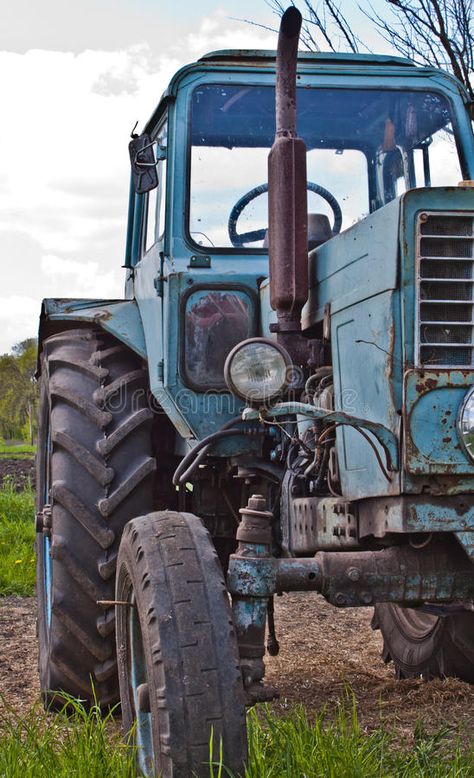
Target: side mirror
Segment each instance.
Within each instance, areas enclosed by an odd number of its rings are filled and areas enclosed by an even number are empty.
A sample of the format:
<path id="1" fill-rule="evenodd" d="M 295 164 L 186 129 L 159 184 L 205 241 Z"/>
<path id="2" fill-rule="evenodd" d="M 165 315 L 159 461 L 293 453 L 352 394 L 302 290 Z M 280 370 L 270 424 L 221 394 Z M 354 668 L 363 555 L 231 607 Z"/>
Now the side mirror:
<path id="1" fill-rule="evenodd" d="M 143 194 L 157 187 L 158 183 L 158 176 L 156 166 L 157 162 L 154 151 L 154 143 L 146 132 L 139 136 L 133 137 L 129 144 L 129 150 L 134 190 L 138 194 Z"/>

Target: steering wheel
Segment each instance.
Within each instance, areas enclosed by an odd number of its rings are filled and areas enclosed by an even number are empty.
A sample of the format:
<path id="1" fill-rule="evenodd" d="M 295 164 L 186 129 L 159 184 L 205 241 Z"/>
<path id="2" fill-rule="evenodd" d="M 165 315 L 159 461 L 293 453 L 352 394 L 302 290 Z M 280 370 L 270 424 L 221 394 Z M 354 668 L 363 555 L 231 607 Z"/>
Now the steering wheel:
<path id="1" fill-rule="evenodd" d="M 244 243 L 253 242 L 264 239 L 267 230 L 263 228 L 239 234 L 237 232 L 237 222 L 242 212 L 251 201 L 260 195 L 268 191 L 268 184 L 266 183 L 254 188 L 246 193 L 236 202 L 231 211 L 228 222 L 228 232 L 232 245 L 237 248 L 242 247 Z M 331 234 L 335 235 L 339 233 L 342 225 L 342 215 L 341 208 L 337 200 L 327 189 L 318 184 L 308 181 L 307 184 L 307 189 L 322 197 L 329 204 L 334 216 L 334 221 Z"/>

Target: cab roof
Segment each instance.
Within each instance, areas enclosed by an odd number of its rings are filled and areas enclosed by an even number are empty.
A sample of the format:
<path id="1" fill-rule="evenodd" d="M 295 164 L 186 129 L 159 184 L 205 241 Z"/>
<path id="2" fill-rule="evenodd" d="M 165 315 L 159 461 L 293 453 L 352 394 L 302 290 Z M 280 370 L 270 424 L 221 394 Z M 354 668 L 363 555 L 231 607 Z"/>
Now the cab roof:
<path id="1" fill-rule="evenodd" d="M 416 67 L 413 61 L 407 58 L 389 55 L 321 52 L 303 52 L 299 51 L 298 56 L 298 63 L 315 62 L 333 64 L 346 64 L 350 63 L 367 65 L 371 64 L 378 65 L 388 65 Z M 267 60 L 273 64 L 277 54 L 275 50 L 262 50 L 231 49 L 227 50 L 218 50 L 204 54 L 197 62 L 229 63 L 229 60 L 252 63 L 256 60 Z"/>
<path id="2" fill-rule="evenodd" d="M 414 75 L 428 77 L 438 76 L 442 73 L 444 82 L 451 82 L 453 88 L 455 83 L 458 92 L 465 92 L 464 87 L 450 74 L 435 68 L 417 65 L 410 59 L 391 55 L 298 51 L 298 69 L 304 72 L 331 72 L 332 69 L 340 75 L 345 75 L 352 72 L 361 74 L 361 69 L 370 69 L 372 75 Z M 144 131 L 148 131 L 158 119 L 169 100 L 176 96 L 180 83 L 187 74 L 198 71 L 205 72 L 229 69 L 235 71 L 275 71 L 276 50 L 259 49 L 229 49 L 209 52 L 197 60 L 182 67 L 175 73 L 156 108 L 144 127 Z M 463 96 L 467 101 L 467 93 Z"/>

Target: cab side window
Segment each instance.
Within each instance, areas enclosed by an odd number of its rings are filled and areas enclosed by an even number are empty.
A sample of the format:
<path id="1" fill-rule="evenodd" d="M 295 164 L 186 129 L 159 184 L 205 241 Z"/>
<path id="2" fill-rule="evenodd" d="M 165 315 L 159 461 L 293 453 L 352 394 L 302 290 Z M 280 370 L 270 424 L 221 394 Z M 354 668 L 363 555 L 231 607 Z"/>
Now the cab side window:
<path id="1" fill-rule="evenodd" d="M 147 253 L 153 245 L 161 239 L 164 233 L 165 221 L 166 187 L 166 176 L 167 162 L 166 158 L 167 144 L 167 120 L 165 119 L 160 125 L 156 134 L 153 139 L 155 156 L 157 160 L 158 185 L 157 188 L 147 193 L 144 215 L 144 225 L 143 254 Z"/>

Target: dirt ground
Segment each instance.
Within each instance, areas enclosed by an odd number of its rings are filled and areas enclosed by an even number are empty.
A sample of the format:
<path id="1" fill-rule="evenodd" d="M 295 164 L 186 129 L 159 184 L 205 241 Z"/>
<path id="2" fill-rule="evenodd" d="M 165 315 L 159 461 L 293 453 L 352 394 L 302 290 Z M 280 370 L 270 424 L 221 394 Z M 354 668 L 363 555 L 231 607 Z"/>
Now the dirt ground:
<path id="1" fill-rule="evenodd" d="M 6 477 L 13 482 L 17 489 L 21 490 L 30 482 L 34 489 L 35 486 L 35 467 L 33 458 L 11 459 L 0 457 L 0 486 Z"/>
<path id="2" fill-rule="evenodd" d="M 371 610 L 355 609 L 340 610 L 328 605 L 319 595 L 311 594 L 289 594 L 276 599 L 277 630 L 281 648 L 279 657 L 267 657 L 267 682 L 279 687 L 281 697 L 274 706 L 283 713 L 297 703 L 303 703 L 309 714 L 316 714 L 326 705 L 329 715 L 333 714 L 346 688 L 351 688 L 356 698 L 361 726 L 369 730 L 382 724 L 396 731 L 403 740 L 411 741 L 416 723 L 420 721 L 428 733 L 443 727 L 457 728 L 468 738 L 472 737 L 474 722 L 474 687 L 456 680 L 425 682 L 421 680 L 394 681 L 392 666 L 385 666 L 380 658 L 381 642 L 380 633 L 372 631 L 370 626 Z M 0 691 L 6 702 L 18 712 L 25 712 L 38 699 L 37 654 L 35 631 L 35 603 L 33 598 L 7 597 L 0 600 Z"/>

